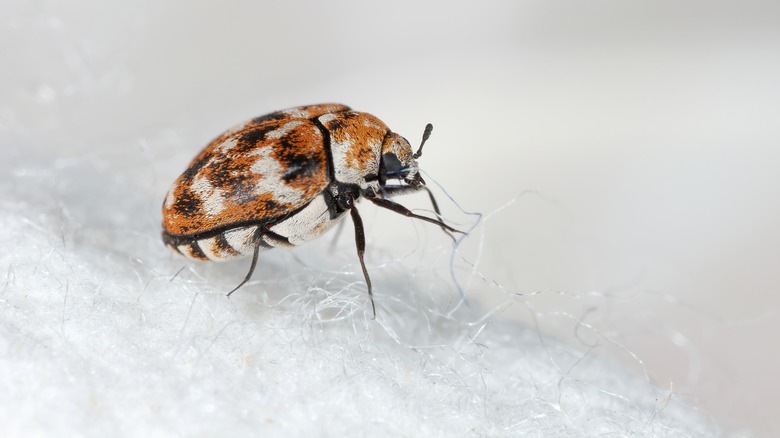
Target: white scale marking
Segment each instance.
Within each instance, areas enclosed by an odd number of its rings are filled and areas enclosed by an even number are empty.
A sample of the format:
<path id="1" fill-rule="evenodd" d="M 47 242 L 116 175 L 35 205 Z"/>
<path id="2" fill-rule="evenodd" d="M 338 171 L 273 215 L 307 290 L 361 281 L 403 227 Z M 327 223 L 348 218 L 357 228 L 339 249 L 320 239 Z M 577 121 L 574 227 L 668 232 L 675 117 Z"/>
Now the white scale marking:
<path id="1" fill-rule="evenodd" d="M 280 128 L 269 132 L 265 136 L 265 138 L 270 139 L 278 139 L 287 134 L 291 130 L 303 124 L 303 121 L 291 121 L 286 124 Z"/>
<path id="2" fill-rule="evenodd" d="M 292 245 L 299 245 L 309 241 L 323 234 L 334 224 L 340 219 L 346 216 L 344 215 L 335 220 L 331 220 L 328 210 L 328 206 L 323 195 L 320 194 L 315 198 L 303 209 L 296 214 L 283 221 L 271 227 L 271 231 L 287 238 Z"/>
<path id="3" fill-rule="evenodd" d="M 228 151 L 234 148 L 237 144 L 238 140 L 236 138 L 232 138 L 227 140 L 222 143 L 216 148 L 218 151 L 223 153 Z"/>
<path id="4" fill-rule="evenodd" d="M 284 183 L 282 179 L 284 174 L 284 170 L 277 160 L 271 156 L 273 149 L 270 145 L 265 147 L 254 150 L 249 155 L 258 157 L 256 161 L 250 166 L 250 171 L 263 176 L 255 185 L 254 190 L 255 195 L 260 196 L 268 193 L 272 194 L 274 200 L 278 202 L 295 204 L 299 203 L 304 195 L 304 191 L 290 186 Z"/>
<path id="5" fill-rule="evenodd" d="M 167 194 L 165 202 L 165 207 L 166 209 L 170 209 L 172 208 L 175 201 L 174 190 L 172 187 Z"/>
<path id="6" fill-rule="evenodd" d="M 203 207 L 208 217 L 212 217 L 221 213 L 226 208 L 224 202 L 224 190 L 213 187 L 207 179 L 201 176 L 194 180 L 191 187 L 192 191 L 196 193 L 203 203 Z"/>
<path id="7" fill-rule="evenodd" d="M 331 121 L 336 119 L 337 115 L 332 113 L 327 113 L 320 116 L 319 119 L 323 124 L 326 124 Z"/>
<path id="8" fill-rule="evenodd" d="M 254 247 L 252 244 L 252 239 L 257 227 L 255 226 L 248 227 L 225 232 L 224 235 L 229 245 L 238 252 L 245 256 L 253 253 Z"/>
<path id="9" fill-rule="evenodd" d="M 211 260 L 217 261 L 222 260 L 228 259 L 230 254 L 226 251 L 221 253 L 214 251 L 216 239 L 216 236 L 211 238 L 203 239 L 197 241 L 197 243 L 202 252 Z"/>
<path id="10" fill-rule="evenodd" d="M 299 108 L 294 108 L 290 109 L 281 111 L 281 113 L 297 118 L 302 118 L 306 119 L 310 117 L 309 112 L 304 110 L 302 110 Z"/>
<path id="11" fill-rule="evenodd" d="M 190 258 L 196 259 L 193 256 L 192 251 L 190 245 L 184 244 L 186 245 L 180 245 L 177 247 L 180 252 Z"/>

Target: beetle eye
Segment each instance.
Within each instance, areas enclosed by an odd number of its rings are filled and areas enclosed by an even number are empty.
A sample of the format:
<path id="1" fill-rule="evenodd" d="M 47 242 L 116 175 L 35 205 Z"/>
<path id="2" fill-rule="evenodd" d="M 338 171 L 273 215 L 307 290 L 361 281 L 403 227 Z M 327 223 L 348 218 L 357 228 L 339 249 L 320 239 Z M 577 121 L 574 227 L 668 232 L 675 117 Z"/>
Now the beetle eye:
<path id="1" fill-rule="evenodd" d="M 384 169 L 385 174 L 391 175 L 400 173 L 402 167 L 402 163 L 396 155 L 392 153 L 386 153 L 382 155 L 382 166 Z"/>

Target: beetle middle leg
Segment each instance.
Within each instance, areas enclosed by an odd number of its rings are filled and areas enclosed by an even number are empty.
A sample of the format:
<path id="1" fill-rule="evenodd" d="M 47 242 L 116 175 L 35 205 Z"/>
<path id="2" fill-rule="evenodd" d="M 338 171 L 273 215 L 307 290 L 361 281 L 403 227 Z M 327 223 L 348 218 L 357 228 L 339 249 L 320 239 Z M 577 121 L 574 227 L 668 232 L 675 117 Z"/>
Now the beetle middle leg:
<path id="1" fill-rule="evenodd" d="M 363 222 L 354 203 L 350 204 L 350 213 L 354 224 L 357 253 L 366 282 L 368 291 L 369 298 L 371 302 L 373 315 L 372 319 L 376 319 L 376 310 L 372 290 L 372 284 L 364 260 L 365 247 L 366 243 Z"/>

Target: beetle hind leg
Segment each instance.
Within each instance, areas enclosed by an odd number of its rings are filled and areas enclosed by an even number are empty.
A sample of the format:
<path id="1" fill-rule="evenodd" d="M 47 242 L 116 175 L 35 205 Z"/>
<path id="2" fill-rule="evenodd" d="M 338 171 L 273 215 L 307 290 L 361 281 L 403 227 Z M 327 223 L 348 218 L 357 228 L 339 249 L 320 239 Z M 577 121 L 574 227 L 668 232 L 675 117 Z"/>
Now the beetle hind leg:
<path id="1" fill-rule="evenodd" d="M 234 292 L 240 288 L 249 281 L 252 276 L 257 264 L 260 249 L 262 245 L 261 241 L 258 236 L 255 246 L 252 260 L 249 271 L 243 280 L 233 289 L 226 294 L 229 298 Z"/>
<path id="2" fill-rule="evenodd" d="M 261 247 L 266 245 L 262 238 L 263 234 L 263 230 L 262 227 L 257 227 L 252 238 L 254 246 L 252 261 L 248 272 L 244 279 L 233 289 L 226 294 L 229 298 L 234 292 L 240 288 L 250 280 L 256 267 Z"/>

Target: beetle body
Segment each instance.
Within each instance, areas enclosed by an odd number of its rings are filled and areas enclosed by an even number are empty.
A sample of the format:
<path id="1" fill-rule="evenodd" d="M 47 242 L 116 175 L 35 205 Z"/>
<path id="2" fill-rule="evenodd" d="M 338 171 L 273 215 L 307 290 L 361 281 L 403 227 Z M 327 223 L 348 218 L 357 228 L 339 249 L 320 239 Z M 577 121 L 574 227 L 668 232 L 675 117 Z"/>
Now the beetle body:
<path id="1" fill-rule="evenodd" d="M 324 104 L 293 108 L 258 117 L 226 132 L 211 142 L 191 163 L 170 189 L 163 204 L 163 241 L 175 251 L 193 259 L 222 261 L 249 255 L 254 255 L 252 267 L 244 282 L 250 277 L 261 249 L 296 246 L 320 236 L 350 211 L 354 221 L 359 256 L 370 291 L 370 282 L 363 261 L 364 241 L 362 224 L 354 202 L 362 196 L 381 206 L 403 214 L 436 223 L 446 229 L 453 230 L 437 220 L 416 215 L 386 197 L 417 190 L 424 186 L 416 162 L 421 150 L 414 154 L 408 141 L 388 128 L 381 120 L 370 114 L 353 111 L 345 105 Z M 399 180 L 399 185 L 388 186 L 388 179 Z"/>

